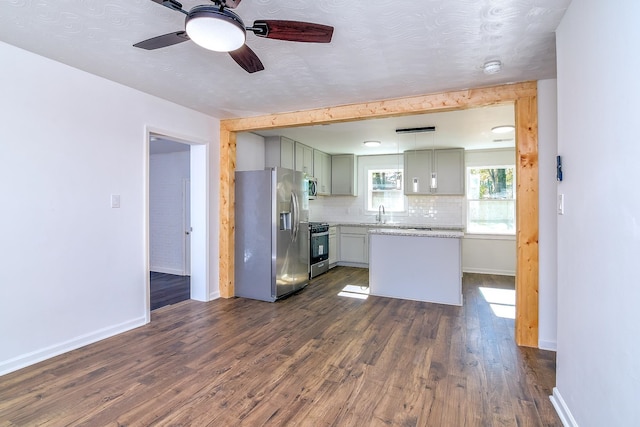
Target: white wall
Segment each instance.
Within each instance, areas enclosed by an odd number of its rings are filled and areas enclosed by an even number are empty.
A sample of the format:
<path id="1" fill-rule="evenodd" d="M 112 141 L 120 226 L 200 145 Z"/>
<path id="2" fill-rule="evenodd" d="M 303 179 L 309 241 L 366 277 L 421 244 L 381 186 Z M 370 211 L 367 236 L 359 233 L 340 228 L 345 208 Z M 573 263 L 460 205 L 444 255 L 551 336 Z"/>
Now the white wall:
<path id="1" fill-rule="evenodd" d="M 557 346 L 557 245 L 556 182 L 557 130 L 557 98 L 556 79 L 538 81 L 538 125 L 539 141 L 538 154 L 539 176 L 539 347 L 545 349 L 556 350 Z"/>
<path id="2" fill-rule="evenodd" d="M 238 133 L 236 141 L 236 171 L 261 170 L 265 168 L 265 154 L 264 137 L 251 133 L 245 132 L 243 133 Z"/>
<path id="3" fill-rule="evenodd" d="M 184 182 L 190 178 L 190 151 L 181 151 L 172 153 L 153 154 L 149 156 L 149 221 L 150 271 L 179 275 L 185 273 L 184 257 L 185 242 L 184 205 Z"/>
<path id="4" fill-rule="evenodd" d="M 478 235 L 466 235 L 462 241 L 462 268 L 463 272 L 515 276 L 516 262 L 516 245 L 514 236 L 491 236 L 485 237 Z"/>
<path id="5" fill-rule="evenodd" d="M 0 81 L 0 133 L 0 189 L 3 199 L 0 217 L 3 227 L 0 249 L 2 264 L 0 272 L 0 375 L 54 355 L 143 324 L 148 316 L 148 275 L 146 253 L 146 215 L 147 133 L 149 128 L 190 141 L 210 142 L 210 200 L 210 288 L 217 288 L 219 120 L 207 116 L 5 44 L 0 43 L 3 77 Z M 110 209 L 111 194 L 121 195 L 121 208 Z"/>
<path id="6" fill-rule="evenodd" d="M 568 423 L 583 426 L 636 426 L 640 417 L 640 288 L 638 277 L 638 261 L 640 257 L 640 197 L 638 193 L 638 161 L 640 153 L 637 131 L 640 58 L 637 47 L 640 40 L 640 2 L 628 0 L 609 2 L 593 0 L 572 1 L 557 31 L 558 77 L 558 152 L 563 158 L 564 181 L 558 185 L 558 192 L 565 195 L 565 214 L 558 217 L 558 290 L 557 385 L 554 394 L 555 402 Z"/>
<path id="7" fill-rule="evenodd" d="M 499 149 L 465 150 L 465 167 L 497 166 L 515 165 L 515 148 L 503 148 Z"/>

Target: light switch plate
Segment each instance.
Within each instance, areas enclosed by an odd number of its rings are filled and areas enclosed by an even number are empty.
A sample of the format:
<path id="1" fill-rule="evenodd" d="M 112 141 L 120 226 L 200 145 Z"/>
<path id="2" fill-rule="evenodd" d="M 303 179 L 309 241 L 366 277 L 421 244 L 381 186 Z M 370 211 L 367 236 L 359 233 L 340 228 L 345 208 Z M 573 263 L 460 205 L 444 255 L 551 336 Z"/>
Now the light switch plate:
<path id="1" fill-rule="evenodd" d="M 557 213 L 560 215 L 564 215 L 564 194 L 558 194 L 557 201 Z"/>
<path id="2" fill-rule="evenodd" d="M 120 195 L 111 195 L 111 208 L 120 208 Z"/>

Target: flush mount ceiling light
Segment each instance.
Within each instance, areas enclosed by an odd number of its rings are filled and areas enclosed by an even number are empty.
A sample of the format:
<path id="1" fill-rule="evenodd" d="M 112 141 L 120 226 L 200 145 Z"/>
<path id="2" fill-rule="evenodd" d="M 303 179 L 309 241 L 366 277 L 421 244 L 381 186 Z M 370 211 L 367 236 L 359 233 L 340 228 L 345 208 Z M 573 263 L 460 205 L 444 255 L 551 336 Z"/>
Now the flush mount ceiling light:
<path id="1" fill-rule="evenodd" d="M 185 27 L 188 37 L 197 44 L 209 50 L 220 52 L 229 52 L 237 50 L 244 45 L 246 37 L 246 29 L 240 17 L 230 10 L 210 5 L 201 5 L 191 9 L 187 15 Z"/>
<path id="2" fill-rule="evenodd" d="M 493 61 L 488 61 L 484 63 L 483 67 L 482 67 L 485 74 L 492 75 L 490 74 L 495 74 L 501 71 L 502 67 L 502 65 L 501 61 L 497 60 L 491 60 Z"/>
<path id="3" fill-rule="evenodd" d="M 514 131 L 515 127 L 512 125 L 501 125 L 499 126 L 493 127 L 491 130 L 493 133 L 500 134 L 506 133 Z"/>
<path id="4" fill-rule="evenodd" d="M 381 145 L 381 142 L 379 141 L 375 141 L 372 140 L 368 141 L 364 141 L 363 144 L 364 145 L 368 147 L 376 147 Z"/>

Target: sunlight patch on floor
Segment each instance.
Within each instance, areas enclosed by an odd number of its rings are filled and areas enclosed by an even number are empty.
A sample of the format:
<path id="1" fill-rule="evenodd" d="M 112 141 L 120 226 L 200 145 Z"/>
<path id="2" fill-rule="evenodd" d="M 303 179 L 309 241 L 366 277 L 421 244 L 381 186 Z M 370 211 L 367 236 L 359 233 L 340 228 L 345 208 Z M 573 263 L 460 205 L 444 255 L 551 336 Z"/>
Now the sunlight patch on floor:
<path id="1" fill-rule="evenodd" d="M 354 298 L 359 299 L 367 299 L 369 294 L 369 287 L 365 286 L 347 285 L 342 289 L 342 291 L 338 293 L 338 296 Z"/>
<path id="2" fill-rule="evenodd" d="M 485 299 L 489 304 L 494 314 L 499 317 L 504 318 L 515 319 L 516 312 L 515 307 L 516 297 L 515 290 L 494 288 L 480 287 L 480 291 Z"/>

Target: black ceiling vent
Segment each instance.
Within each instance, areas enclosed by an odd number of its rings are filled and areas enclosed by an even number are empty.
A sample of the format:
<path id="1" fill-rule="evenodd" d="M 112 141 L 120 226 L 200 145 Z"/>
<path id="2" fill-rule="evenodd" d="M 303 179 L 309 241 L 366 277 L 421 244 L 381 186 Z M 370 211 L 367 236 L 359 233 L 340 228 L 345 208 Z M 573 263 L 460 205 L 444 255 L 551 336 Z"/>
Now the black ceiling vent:
<path id="1" fill-rule="evenodd" d="M 396 129 L 396 133 L 412 133 L 429 132 L 433 132 L 436 130 L 435 126 L 428 126 L 426 127 L 405 128 Z"/>

